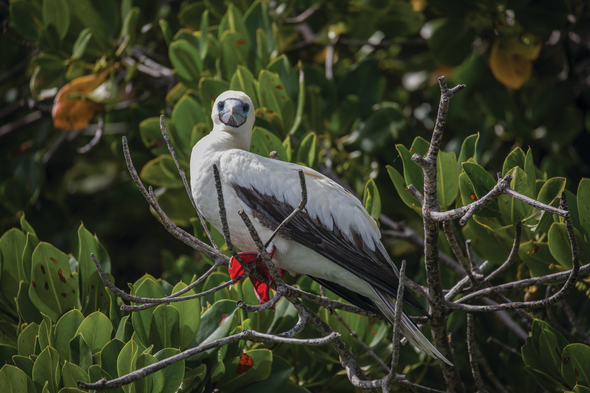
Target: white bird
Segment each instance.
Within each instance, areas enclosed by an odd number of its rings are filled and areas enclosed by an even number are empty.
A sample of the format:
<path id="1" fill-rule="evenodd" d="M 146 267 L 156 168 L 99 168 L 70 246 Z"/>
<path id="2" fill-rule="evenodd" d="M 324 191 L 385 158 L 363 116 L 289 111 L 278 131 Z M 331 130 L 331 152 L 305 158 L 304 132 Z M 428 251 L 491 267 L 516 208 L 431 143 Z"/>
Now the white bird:
<path id="1" fill-rule="evenodd" d="M 314 170 L 295 164 L 263 157 L 249 152 L 255 116 L 252 101 L 244 92 L 227 91 L 218 96 L 212 109 L 213 130 L 196 144 L 192 151 L 190 169 L 192 193 L 198 208 L 207 221 L 220 231 L 222 227 L 212 165 L 218 166 L 232 242 L 242 250 L 257 250 L 247 228 L 238 214 L 241 209 L 246 212 L 263 240 L 269 238 L 273 231 L 301 202 L 301 191 L 297 170 L 303 170 L 306 179 L 308 199 L 305 209 L 290 222 L 273 241 L 272 246 L 276 247 L 272 260 L 277 267 L 291 272 L 307 275 L 355 305 L 382 315 L 393 324 L 394 318 L 394 298 L 397 294 L 398 281 L 397 270 L 381 242 L 378 226 L 357 198 L 335 182 Z M 410 342 L 433 357 L 452 365 L 429 341 L 404 313 L 402 317 L 401 332 Z M 420 304 L 408 292 L 404 297 L 404 301 L 420 311 L 426 313 Z"/>

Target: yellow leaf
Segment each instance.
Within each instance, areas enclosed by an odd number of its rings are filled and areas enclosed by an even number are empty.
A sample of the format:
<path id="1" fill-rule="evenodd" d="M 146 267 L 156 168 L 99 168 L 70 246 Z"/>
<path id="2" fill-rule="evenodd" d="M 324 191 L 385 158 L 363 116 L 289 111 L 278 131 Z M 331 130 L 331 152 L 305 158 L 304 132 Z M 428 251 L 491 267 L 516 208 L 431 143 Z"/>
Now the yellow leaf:
<path id="1" fill-rule="evenodd" d="M 492 47 L 489 59 L 491 71 L 497 80 L 506 86 L 516 90 L 520 88 L 530 78 L 532 71 L 532 61 L 519 54 L 515 54 L 509 55 L 500 49 L 500 42 L 496 39 Z"/>

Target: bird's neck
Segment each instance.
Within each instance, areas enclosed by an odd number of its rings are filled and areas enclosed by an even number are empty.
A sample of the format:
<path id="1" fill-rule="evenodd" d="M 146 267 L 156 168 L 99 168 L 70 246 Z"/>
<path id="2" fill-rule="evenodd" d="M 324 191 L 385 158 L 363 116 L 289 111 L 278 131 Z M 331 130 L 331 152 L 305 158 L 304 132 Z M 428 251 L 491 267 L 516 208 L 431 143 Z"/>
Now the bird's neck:
<path id="1" fill-rule="evenodd" d="M 211 132 L 206 138 L 209 139 L 209 149 L 217 151 L 226 151 L 232 149 L 239 149 L 249 151 L 251 142 L 251 132 L 238 131 L 237 129 L 230 127 L 223 128 L 216 125 Z"/>

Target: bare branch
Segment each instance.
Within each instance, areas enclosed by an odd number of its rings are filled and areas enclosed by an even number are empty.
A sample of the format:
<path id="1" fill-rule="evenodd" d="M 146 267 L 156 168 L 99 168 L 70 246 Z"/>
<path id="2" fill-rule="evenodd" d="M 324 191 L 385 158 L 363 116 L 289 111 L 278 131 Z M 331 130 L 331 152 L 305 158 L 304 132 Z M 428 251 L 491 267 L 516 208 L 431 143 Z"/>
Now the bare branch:
<path id="1" fill-rule="evenodd" d="M 99 143 L 102 137 L 104 130 L 104 113 L 102 112 L 100 113 L 99 114 L 98 123 L 95 135 L 94 136 L 90 142 L 86 145 L 82 147 L 81 147 L 77 150 L 79 154 L 84 154 L 88 152 L 95 146 Z"/>
<path id="2" fill-rule="evenodd" d="M 479 370 L 478 363 L 478 351 L 476 347 L 475 339 L 473 329 L 473 315 L 469 313 L 467 315 L 467 339 L 469 358 L 472 374 L 478 388 L 478 392 L 487 393 Z"/>
<path id="3" fill-rule="evenodd" d="M 515 227 L 515 235 L 513 245 L 508 257 L 504 263 L 484 279 L 484 282 L 490 282 L 494 278 L 506 270 L 516 261 L 516 257 L 518 256 L 518 252 L 520 245 L 522 229 L 522 223 L 518 222 Z"/>

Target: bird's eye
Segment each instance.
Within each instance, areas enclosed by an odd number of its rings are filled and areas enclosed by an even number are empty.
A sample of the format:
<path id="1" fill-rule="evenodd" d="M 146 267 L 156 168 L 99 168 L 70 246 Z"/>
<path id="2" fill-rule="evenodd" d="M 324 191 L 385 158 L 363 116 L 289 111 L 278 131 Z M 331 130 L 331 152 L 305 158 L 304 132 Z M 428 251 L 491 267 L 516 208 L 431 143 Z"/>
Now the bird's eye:
<path id="1" fill-rule="evenodd" d="M 242 108 L 244 113 L 248 113 L 248 112 L 250 108 L 248 104 L 244 104 Z"/>
<path id="2" fill-rule="evenodd" d="M 223 102 L 219 102 L 218 104 L 218 108 L 221 112 L 224 108 L 224 102 L 222 101 Z"/>

